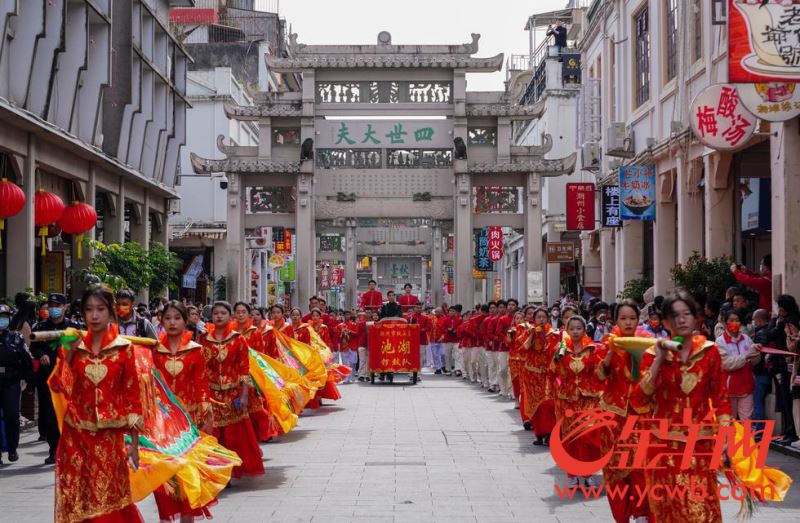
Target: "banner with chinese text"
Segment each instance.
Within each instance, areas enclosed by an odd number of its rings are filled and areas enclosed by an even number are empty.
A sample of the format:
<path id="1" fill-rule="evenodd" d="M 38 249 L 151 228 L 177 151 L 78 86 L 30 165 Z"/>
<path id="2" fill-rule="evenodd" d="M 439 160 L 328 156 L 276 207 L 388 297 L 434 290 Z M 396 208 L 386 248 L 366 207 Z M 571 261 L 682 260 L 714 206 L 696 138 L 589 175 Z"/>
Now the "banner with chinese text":
<path id="1" fill-rule="evenodd" d="M 595 185 L 592 183 L 566 183 L 567 230 L 594 230 L 595 226 L 595 214 L 594 195 Z"/>
<path id="2" fill-rule="evenodd" d="M 369 367 L 369 372 L 420 372 L 420 337 L 418 324 L 394 323 L 384 323 L 378 322 L 369 327 L 368 335 Z"/>
<path id="3" fill-rule="evenodd" d="M 655 185 L 655 166 L 622 166 L 619 171 L 620 203 L 620 214 L 622 220 L 655 220 L 655 202 L 656 198 Z"/>
<path id="4" fill-rule="evenodd" d="M 475 230 L 475 242 L 474 265 L 474 270 L 486 272 L 493 270 L 493 264 L 489 257 L 489 239 L 488 228 L 483 228 Z"/>
<path id="5" fill-rule="evenodd" d="M 800 82 L 800 5 L 790 0 L 728 0 L 728 65 L 729 69 L 728 82 L 735 83 Z"/>
<path id="6" fill-rule="evenodd" d="M 491 262 L 499 262 L 503 257 L 503 232 L 501 227 L 488 227 L 488 235 L 489 239 L 488 246 L 488 256 Z"/>
<path id="7" fill-rule="evenodd" d="M 601 221 L 603 227 L 622 227 L 620 215 L 620 187 L 616 185 L 614 186 L 603 186 L 601 193 Z"/>

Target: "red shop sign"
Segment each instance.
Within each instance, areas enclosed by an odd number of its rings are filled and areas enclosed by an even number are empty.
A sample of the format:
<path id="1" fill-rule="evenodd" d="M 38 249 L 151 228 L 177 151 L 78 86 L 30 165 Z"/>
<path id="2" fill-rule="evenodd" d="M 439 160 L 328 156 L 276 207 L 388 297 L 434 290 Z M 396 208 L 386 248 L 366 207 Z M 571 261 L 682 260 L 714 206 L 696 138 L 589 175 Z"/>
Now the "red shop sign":
<path id="1" fill-rule="evenodd" d="M 493 262 L 497 262 L 503 258 L 503 232 L 501 227 L 488 227 L 488 258 Z"/>
<path id="2" fill-rule="evenodd" d="M 567 230 L 594 230 L 595 226 L 595 210 L 594 199 L 595 185 L 592 183 L 568 183 L 566 186 L 566 194 L 567 200 L 566 204 L 567 224 Z"/>

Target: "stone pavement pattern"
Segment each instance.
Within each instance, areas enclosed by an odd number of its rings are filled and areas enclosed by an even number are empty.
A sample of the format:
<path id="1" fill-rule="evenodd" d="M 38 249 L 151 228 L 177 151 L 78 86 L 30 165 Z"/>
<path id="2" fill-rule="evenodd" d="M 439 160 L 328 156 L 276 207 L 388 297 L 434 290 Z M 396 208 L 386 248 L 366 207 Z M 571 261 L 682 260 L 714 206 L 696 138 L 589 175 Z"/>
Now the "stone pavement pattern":
<path id="1" fill-rule="evenodd" d="M 553 484 L 567 481 L 546 450 L 533 448 L 531 433 L 521 431 L 513 404 L 459 379 L 428 375 L 417 387 L 398 382 L 392 385 L 353 384 L 340 386 L 344 397 L 334 405 L 303 415 L 296 430 L 275 442 L 263 445 L 267 475 L 245 479 L 224 492 L 213 513 L 217 522 L 361 522 L 365 523 L 484 522 L 490 523 L 546 521 L 565 522 L 612 521 L 606 499 L 561 501 L 555 493 Z M 39 465 L 46 456 L 44 444 L 35 442 L 35 430 L 25 433 L 18 463 L 0 467 L 0 521 L 48 522 L 52 520 L 53 488 L 52 468 Z M 784 503 L 763 508 L 752 521 L 800 522 L 800 495 L 795 485 Z M 769 461 L 800 481 L 800 462 L 773 451 Z M 139 504 L 146 521 L 158 522 L 155 505 L 150 498 Z M 724 521 L 734 521 L 739 502 L 723 502 Z"/>

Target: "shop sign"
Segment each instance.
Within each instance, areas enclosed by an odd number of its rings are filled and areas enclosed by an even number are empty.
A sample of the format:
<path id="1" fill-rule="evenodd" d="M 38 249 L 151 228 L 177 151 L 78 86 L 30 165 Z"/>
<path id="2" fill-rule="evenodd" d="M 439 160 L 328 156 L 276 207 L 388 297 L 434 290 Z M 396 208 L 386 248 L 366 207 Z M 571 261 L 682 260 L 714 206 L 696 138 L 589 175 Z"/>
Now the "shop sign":
<path id="1" fill-rule="evenodd" d="M 337 234 L 324 234 L 319 236 L 320 244 L 320 252 L 342 252 L 342 236 Z"/>
<path id="2" fill-rule="evenodd" d="M 546 259 L 547 263 L 571 263 L 575 261 L 575 244 L 571 242 L 546 242 Z"/>
<path id="3" fill-rule="evenodd" d="M 475 238 L 474 269 L 481 271 L 491 271 L 493 268 L 493 264 L 489 257 L 489 241 L 488 228 L 484 227 L 476 231 Z"/>
<path id="4" fill-rule="evenodd" d="M 275 254 L 293 254 L 293 236 L 291 230 L 282 228 L 275 228 L 273 231 L 273 241 Z"/>
<path id="5" fill-rule="evenodd" d="M 483 280 L 487 279 L 487 272 L 478 270 L 473 268 L 472 272 L 472 276 L 474 280 Z"/>
<path id="6" fill-rule="evenodd" d="M 753 114 L 762 120 L 774 122 L 786 121 L 794 118 L 800 114 L 800 86 L 794 83 L 782 81 L 784 82 L 777 82 L 750 84 L 737 84 L 736 86 L 741 103 Z"/>
<path id="7" fill-rule="evenodd" d="M 527 271 L 527 303 L 543 303 L 544 299 L 543 280 L 543 271 Z"/>
<path id="8" fill-rule="evenodd" d="M 613 186 L 603 186 L 601 193 L 601 221 L 603 227 L 621 227 L 622 223 L 620 215 L 620 188 L 617 184 Z"/>
<path id="9" fill-rule="evenodd" d="M 280 269 L 279 277 L 281 281 L 286 282 L 295 281 L 295 262 L 292 255 L 286 255 L 284 265 Z"/>
<path id="10" fill-rule="evenodd" d="M 493 300 L 497 301 L 502 299 L 502 280 L 500 279 L 494 279 L 493 286 Z"/>
<path id="11" fill-rule="evenodd" d="M 594 191 L 596 186 L 592 183 L 566 183 L 567 230 L 593 230 L 595 226 Z"/>
<path id="12" fill-rule="evenodd" d="M 64 251 L 48 251 L 42 259 L 40 272 L 42 289 L 41 290 L 42 294 L 59 293 L 64 293 L 65 254 Z"/>
<path id="13" fill-rule="evenodd" d="M 655 220 L 655 201 L 656 197 L 655 186 L 655 166 L 622 166 L 619 171 L 620 197 L 621 201 L 620 212 L 622 220 L 642 220 L 651 221 Z"/>
<path id="14" fill-rule="evenodd" d="M 796 82 L 800 81 L 800 5 L 791 0 L 728 0 L 728 31 L 729 81 L 733 83 L 752 83 L 781 81 Z"/>
<path id="15" fill-rule="evenodd" d="M 731 151 L 740 148 L 746 144 L 755 131 L 757 118 L 741 103 L 736 86 L 728 84 L 716 84 L 705 87 L 694 99 L 690 107 L 689 119 L 691 127 L 696 137 L 705 145 L 716 150 Z"/>
<path id="16" fill-rule="evenodd" d="M 268 258 L 268 262 L 269 266 L 274 269 L 278 269 L 283 267 L 285 261 L 283 256 L 279 254 L 274 254 Z"/>
<path id="17" fill-rule="evenodd" d="M 503 232 L 501 227 L 488 227 L 488 256 L 490 261 L 495 262 L 500 261 L 503 257 Z"/>

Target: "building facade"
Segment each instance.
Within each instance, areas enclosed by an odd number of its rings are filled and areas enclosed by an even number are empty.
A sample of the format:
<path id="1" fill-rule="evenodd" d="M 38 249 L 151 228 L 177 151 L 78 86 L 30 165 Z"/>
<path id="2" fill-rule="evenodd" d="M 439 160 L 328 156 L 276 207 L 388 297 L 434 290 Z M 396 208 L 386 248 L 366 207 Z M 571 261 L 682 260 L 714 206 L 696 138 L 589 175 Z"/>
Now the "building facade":
<path id="1" fill-rule="evenodd" d="M 728 81 L 728 35 L 724 13 L 715 14 L 707 1 L 643 0 L 636 2 L 594 0 L 586 13 L 585 25 L 579 44 L 582 55 L 582 76 L 586 78 L 581 105 L 585 115 L 578 123 L 584 152 L 599 151 L 602 157 L 593 169 L 599 188 L 619 184 L 619 165 L 654 166 L 656 177 L 655 221 L 623 221 L 621 227 L 599 227 L 584 236 L 583 263 L 598 267 L 603 299 L 613 300 L 629 281 L 642 278 L 653 284 L 656 295 L 673 289 L 670 269 L 696 252 L 708 257 L 727 256 L 756 270 L 763 254 L 773 254 L 773 296 L 800 291 L 797 238 L 789 229 L 799 211 L 797 196 L 800 173 L 795 157 L 800 140 L 797 119 L 779 123 L 761 122 L 757 133 L 734 152 L 723 152 L 703 146 L 689 127 L 691 101 L 707 86 Z"/>
<path id="2" fill-rule="evenodd" d="M 265 56 L 269 71 L 300 77 L 301 89 L 257 94 L 254 107 L 227 106 L 231 119 L 256 122 L 261 138 L 257 147 L 221 146 L 225 160 L 192 156 L 194 171 L 205 174 L 225 173 L 228 180 L 227 288 L 229 300 L 245 297 L 250 278 L 247 236 L 267 227 L 280 243 L 291 237 L 288 249 L 296 270 L 283 282 L 287 302 L 304 304 L 310 296 L 335 286 L 337 305 L 352 306 L 372 276 L 384 291 L 401 287 L 406 282 L 417 283 L 415 291 L 438 304 L 445 300 L 471 305 L 483 284 L 474 279 L 476 241 L 484 227 L 514 228 L 521 232 L 526 246 L 526 276 L 534 271 L 531 281 L 541 281 L 541 224 L 540 201 L 542 177 L 572 172 L 577 155 L 554 156 L 551 136 L 542 137 L 540 145 L 512 145 L 513 122 L 536 117 L 542 105 L 522 106 L 517 102 L 527 84 L 512 81 L 507 92 L 468 92 L 465 74 L 498 71 L 504 56 L 477 58 L 479 35 L 464 45 L 393 45 L 390 33 L 381 32 L 375 45 L 303 45 L 290 35 L 288 58 Z M 525 292 L 535 298 L 543 293 L 533 286 Z"/>
<path id="3" fill-rule="evenodd" d="M 177 194 L 174 189 L 179 153 L 185 139 L 186 81 L 187 54 L 169 30 L 168 11 L 171 6 L 190 5 L 188 1 L 136 0 L 129 2 L 92 1 L 4 2 L 0 15 L 4 21 L 0 32 L 0 148 L 4 176 L 23 188 L 27 201 L 22 213 L 7 220 L 0 257 L 0 297 L 28 289 L 46 292 L 67 292 L 70 288 L 67 268 L 78 268 L 88 259 L 77 260 L 72 246 L 55 230 L 49 233 L 50 254 L 38 255 L 33 201 L 38 188 L 57 194 L 66 203 L 79 199 L 96 207 L 99 225 L 87 235 L 106 242 L 137 241 L 147 246 L 152 239 L 167 244 L 167 215 Z"/>

